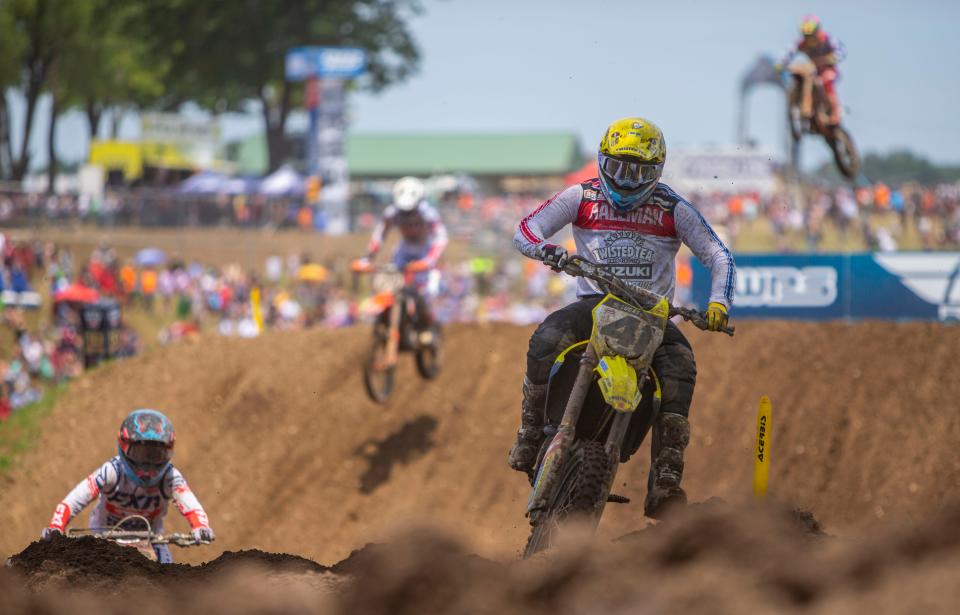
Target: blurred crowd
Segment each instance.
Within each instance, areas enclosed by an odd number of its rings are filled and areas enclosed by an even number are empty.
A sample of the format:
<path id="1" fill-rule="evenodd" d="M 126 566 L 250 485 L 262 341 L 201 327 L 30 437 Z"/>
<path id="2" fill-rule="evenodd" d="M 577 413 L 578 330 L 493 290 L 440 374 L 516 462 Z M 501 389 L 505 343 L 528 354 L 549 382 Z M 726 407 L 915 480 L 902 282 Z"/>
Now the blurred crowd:
<path id="1" fill-rule="evenodd" d="M 823 249 L 826 232 L 831 229 L 838 239 L 832 249 L 850 245 L 849 240 L 856 240 L 866 249 L 877 251 L 894 251 L 900 249 L 908 236 L 913 235 L 922 250 L 960 249 L 960 184 L 944 184 L 927 187 L 916 184 L 906 184 L 893 188 L 882 182 L 853 189 L 811 187 L 781 190 L 769 195 L 760 195 L 755 193 L 693 194 L 687 196 L 725 236 L 735 250 L 747 224 L 760 220 L 768 223 L 778 251 L 787 252 L 797 250 L 795 238 L 801 238 L 805 250 L 814 251 Z"/>
<path id="2" fill-rule="evenodd" d="M 0 298 L 5 328 L 12 334 L 0 344 L 0 417 L 38 399 L 45 384 L 77 376 L 83 369 L 83 341 L 80 329 L 80 308 L 90 301 L 112 300 L 143 323 L 137 329 L 165 344 L 207 332 L 253 338 L 267 329 L 294 330 L 315 326 L 338 327 L 372 321 L 379 309 L 368 281 L 353 275 L 344 257 L 319 264 L 307 254 L 271 255 L 258 271 L 193 262 L 149 248 L 122 259 L 110 245 L 100 244 L 80 262 L 70 250 L 40 241 L 11 241 L 0 233 Z M 960 249 L 960 184 L 888 186 L 880 183 L 855 188 L 785 187 L 769 194 L 742 192 L 685 194 L 734 249 L 825 250 L 861 247 L 881 251 L 920 247 L 925 250 Z M 505 321 L 520 324 L 536 323 L 573 298 L 573 281 L 516 254 L 511 244 L 517 221 L 541 204 L 540 197 L 508 195 L 481 198 L 469 192 L 453 192 L 438 196 L 438 204 L 451 235 L 470 248 L 461 260 L 445 258 L 433 311 L 441 322 Z M 131 199 L 112 193 L 102 205 L 73 196 L 26 195 L 0 192 L 0 223 L 22 214 L 44 220 L 105 220 L 133 222 Z M 308 225 L 297 202 L 238 203 L 227 200 L 220 214 L 233 223 L 259 223 L 268 218 L 279 224 Z M 116 356 L 131 356 L 142 348 L 141 336 L 130 326 L 121 327 L 115 343 Z M 690 283 L 689 267 L 683 259 L 678 268 L 678 302 L 683 303 Z M 360 233 L 374 225 L 379 209 L 372 208 L 354 219 Z"/>
<path id="3" fill-rule="evenodd" d="M 304 205 L 302 197 L 268 197 L 260 195 L 185 195 L 157 189 L 107 191 L 102 200 L 72 193 L 48 194 L 0 189 L 0 225 L 26 226 L 88 224 L 103 226 L 204 226 L 270 227 L 275 228 L 293 227 L 313 228 L 314 222 L 312 211 Z"/>
<path id="4" fill-rule="evenodd" d="M 843 249 L 849 237 L 866 250 L 898 250 L 906 237 L 911 236 L 910 246 L 930 250 L 960 247 L 960 183 L 922 186 L 913 182 L 893 187 L 880 183 L 856 188 L 827 188 L 810 184 L 794 188 L 786 186 L 769 194 L 728 191 L 720 193 L 689 193 L 684 195 L 722 232 L 736 250 L 740 240 L 756 240 L 756 234 L 743 235 L 744 226 L 761 223 L 760 242 L 772 237 L 772 248 L 784 251 L 824 249 L 825 230 L 835 231 L 841 244 L 826 249 Z M 196 196 L 157 191 L 108 192 L 102 203 L 83 196 L 30 194 L 0 190 L 0 223 L 31 225 L 84 222 L 110 225 L 169 226 L 228 225 L 242 227 L 290 227 L 313 228 L 317 221 L 311 208 L 305 207 L 301 198 L 271 198 L 260 196 L 228 195 Z M 479 196 L 466 190 L 434 195 L 452 233 L 484 252 L 507 253 L 516 221 L 540 204 L 542 199 L 524 195 Z M 386 204 L 367 195 L 355 204 L 353 227 L 361 231 L 370 229 Z"/>
<path id="5" fill-rule="evenodd" d="M 0 420 L 5 419 L 12 412 L 41 398 L 43 386 L 77 375 L 81 369 L 79 338 L 74 327 L 53 325 L 31 326 L 30 321 L 39 320 L 30 316 L 41 308 L 40 295 L 34 290 L 30 281 L 41 277 L 54 270 L 60 270 L 70 259 L 59 253 L 52 245 L 39 242 L 11 242 L 0 232 L 0 252 L 3 257 L 0 269 L 0 306 L 2 313 L 3 329 L 10 334 L 3 342 L 4 351 L 0 358 Z"/>

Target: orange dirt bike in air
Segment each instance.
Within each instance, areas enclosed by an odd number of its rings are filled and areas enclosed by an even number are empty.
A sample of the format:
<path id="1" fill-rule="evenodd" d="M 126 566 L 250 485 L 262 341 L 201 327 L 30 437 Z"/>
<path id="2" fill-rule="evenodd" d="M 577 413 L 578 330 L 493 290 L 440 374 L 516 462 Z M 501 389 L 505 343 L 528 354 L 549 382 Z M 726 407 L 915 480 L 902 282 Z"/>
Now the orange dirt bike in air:
<path id="1" fill-rule="evenodd" d="M 817 134 L 824 138 L 832 151 L 838 168 L 845 177 L 855 180 L 860 170 L 860 157 L 852 138 L 843 126 L 830 124 L 831 104 L 813 64 L 800 62 L 792 65 L 783 71 L 787 97 L 788 122 L 792 139 L 797 144 L 805 134 Z M 812 97 L 811 101 L 804 105 L 804 96 Z M 805 105 L 813 111 L 808 114 L 803 113 Z"/>
<path id="2" fill-rule="evenodd" d="M 544 422 L 547 437 L 541 447 L 526 512 L 531 524 L 531 532 L 523 556 L 528 557 L 551 546 L 562 523 L 576 517 L 596 527 L 607 502 L 628 503 L 629 499 L 609 493 L 620 463 L 627 461 L 639 448 L 658 415 L 661 397 L 660 382 L 652 367 L 653 355 L 660 346 L 669 317 L 678 315 L 701 329 L 707 329 L 706 314 L 692 309 L 672 306 L 666 298 L 623 281 L 607 269 L 573 255 L 563 269 L 568 275 L 587 278 L 595 282 L 606 296 L 593 310 L 593 325 L 590 338 L 573 344 L 558 356 L 550 372 Z M 734 329 L 726 326 L 722 331 L 732 336 Z"/>
<path id="3" fill-rule="evenodd" d="M 419 267 L 408 267 L 402 270 L 393 265 L 374 265 L 362 259 L 354 262 L 352 268 L 354 272 L 371 274 L 374 296 L 369 299 L 379 315 L 374 323 L 372 347 L 363 367 L 363 379 L 366 390 L 371 399 L 379 403 L 384 403 L 392 393 L 395 383 L 395 374 L 399 353 L 411 351 L 415 355 L 417 370 L 421 377 L 428 380 L 435 378 L 439 374 L 442 356 L 442 344 L 440 328 L 436 323 L 422 325 L 422 311 L 427 309 L 423 298 L 418 291 L 415 282 L 416 275 L 425 271 Z"/>

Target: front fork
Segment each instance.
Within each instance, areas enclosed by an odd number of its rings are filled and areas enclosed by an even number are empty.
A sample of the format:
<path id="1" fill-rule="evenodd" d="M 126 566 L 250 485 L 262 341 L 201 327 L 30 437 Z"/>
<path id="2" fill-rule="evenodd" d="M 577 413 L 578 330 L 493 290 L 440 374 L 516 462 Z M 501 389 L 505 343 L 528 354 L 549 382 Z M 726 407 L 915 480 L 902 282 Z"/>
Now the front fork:
<path id="1" fill-rule="evenodd" d="M 388 325 L 388 332 L 385 361 L 387 368 L 397 365 L 400 337 L 400 329 L 401 311 L 403 308 L 403 299 L 399 296 L 395 296 L 389 312 Z"/>
<path id="2" fill-rule="evenodd" d="M 557 483 L 560 469 L 566 460 L 567 454 L 575 438 L 576 427 L 585 399 L 593 380 L 593 372 L 598 363 L 598 357 L 592 345 L 587 343 L 587 347 L 580 361 L 579 371 L 568 399 L 560 425 L 543 458 L 528 502 L 526 514 L 528 516 L 546 507 L 547 502 Z"/>

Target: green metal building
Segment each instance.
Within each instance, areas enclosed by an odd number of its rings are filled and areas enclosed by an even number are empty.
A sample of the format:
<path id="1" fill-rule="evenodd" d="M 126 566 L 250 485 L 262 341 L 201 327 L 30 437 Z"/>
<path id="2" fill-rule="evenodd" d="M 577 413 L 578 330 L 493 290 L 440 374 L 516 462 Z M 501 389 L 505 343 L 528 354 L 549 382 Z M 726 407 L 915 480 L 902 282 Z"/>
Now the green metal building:
<path id="1" fill-rule="evenodd" d="M 444 175 L 466 175 L 472 177 L 488 191 L 541 192 L 562 187 L 563 176 L 581 167 L 585 160 L 576 134 L 564 132 L 540 132 L 536 133 L 418 133 L 352 134 L 348 136 L 346 146 L 347 159 L 352 179 L 358 181 L 394 179 L 406 175 L 425 177 Z M 227 146 L 228 159 L 235 164 L 238 172 L 248 174 L 263 174 L 268 167 L 264 135 L 257 136 Z M 302 138 L 293 137 L 291 144 L 302 143 Z M 291 148 L 302 153 L 303 146 Z M 294 164 L 304 162 L 295 156 Z"/>

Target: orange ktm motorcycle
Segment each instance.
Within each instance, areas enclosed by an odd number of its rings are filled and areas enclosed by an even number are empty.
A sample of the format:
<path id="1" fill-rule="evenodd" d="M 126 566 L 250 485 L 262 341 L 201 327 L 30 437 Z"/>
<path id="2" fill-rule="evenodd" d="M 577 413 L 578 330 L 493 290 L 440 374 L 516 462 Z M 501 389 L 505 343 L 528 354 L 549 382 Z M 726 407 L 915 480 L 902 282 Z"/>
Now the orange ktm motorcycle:
<path id="1" fill-rule="evenodd" d="M 442 340 L 439 326 L 435 323 L 424 324 L 423 315 L 427 308 L 424 299 L 418 291 L 415 282 L 416 274 L 424 272 L 423 268 L 413 264 L 402 270 L 391 264 L 375 265 L 363 258 L 353 262 L 352 270 L 356 273 L 371 275 L 374 295 L 367 300 L 371 310 L 378 314 L 373 329 L 373 341 L 371 350 L 363 366 L 363 379 L 366 390 L 371 399 L 379 403 L 384 403 L 392 393 L 395 383 L 395 374 L 399 353 L 412 352 L 415 356 L 417 371 L 422 378 L 428 380 L 433 379 L 439 374 L 442 358 Z"/>
<path id="2" fill-rule="evenodd" d="M 852 138 L 847 130 L 841 126 L 830 124 L 831 104 L 812 64 L 799 62 L 792 65 L 783 71 L 787 97 L 788 122 L 792 138 L 795 143 L 800 141 L 804 134 L 816 134 L 823 137 L 832 151 L 838 168 L 845 177 L 855 180 L 860 170 L 860 157 Z M 812 109 L 810 113 L 804 113 L 804 108 Z M 809 96 L 812 100 L 803 100 Z"/>

